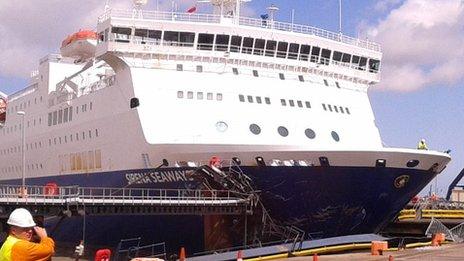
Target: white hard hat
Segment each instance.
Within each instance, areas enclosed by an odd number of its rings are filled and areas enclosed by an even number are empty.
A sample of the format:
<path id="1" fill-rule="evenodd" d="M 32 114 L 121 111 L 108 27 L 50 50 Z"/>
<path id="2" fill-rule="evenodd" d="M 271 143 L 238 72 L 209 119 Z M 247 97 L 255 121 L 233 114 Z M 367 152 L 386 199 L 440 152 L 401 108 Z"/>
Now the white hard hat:
<path id="1" fill-rule="evenodd" d="M 425 139 L 421 139 L 421 142 L 425 142 Z"/>
<path id="2" fill-rule="evenodd" d="M 23 228 L 32 227 L 36 226 L 36 223 L 35 223 L 31 214 L 27 209 L 21 208 L 17 208 L 11 213 L 7 222 L 7 224 Z"/>

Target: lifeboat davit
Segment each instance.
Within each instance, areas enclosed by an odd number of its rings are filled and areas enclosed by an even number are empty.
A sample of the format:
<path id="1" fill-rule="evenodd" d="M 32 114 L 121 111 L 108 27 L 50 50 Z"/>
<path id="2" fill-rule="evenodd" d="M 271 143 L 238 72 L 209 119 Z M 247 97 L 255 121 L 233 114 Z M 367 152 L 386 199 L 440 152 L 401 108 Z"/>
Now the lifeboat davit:
<path id="1" fill-rule="evenodd" d="M 98 36 L 96 32 L 89 30 L 82 30 L 80 31 L 68 36 L 62 43 L 60 50 L 63 57 L 69 57 L 81 60 L 85 60 L 94 57 L 97 43 Z"/>
<path id="2" fill-rule="evenodd" d="M 6 118 L 6 114 L 7 104 L 6 100 L 4 98 L 0 97 L 0 123 L 1 123 L 5 122 Z"/>

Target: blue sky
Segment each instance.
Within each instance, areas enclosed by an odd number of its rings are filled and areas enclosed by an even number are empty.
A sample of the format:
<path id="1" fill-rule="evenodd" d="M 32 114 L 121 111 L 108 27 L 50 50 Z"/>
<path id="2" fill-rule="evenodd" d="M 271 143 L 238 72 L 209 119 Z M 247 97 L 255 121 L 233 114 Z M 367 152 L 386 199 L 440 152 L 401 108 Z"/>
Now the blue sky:
<path id="1" fill-rule="evenodd" d="M 384 50 L 384 62 L 382 68 L 382 83 L 371 88 L 369 94 L 376 118 L 376 123 L 380 130 L 384 143 L 391 147 L 403 147 L 414 148 L 421 138 L 426 138 L 429 148 L 441 151 L 451 148 L 453 160 L 446 170 L 438 177 L 438 189 L 440 194 L 445 194 L 449 184 L 464 166 L 464 138 L 461 133 L 464 123 L 464 108 L 462 104 L 464 96 L 464 52 L 463 27 L 464 9 L 461 0 L 343 0 L 343 33 L 352 36 L 368 37 L 381 43 Z M 96 16 L 102 11 L 104 0 L 54 1 L 44 9 L 38 5 L 30 5 L 18 6 L 17 1 L 3 0 L 0 4 L 0 35 L 2 39 L 0 56 L 4 57 L 0 63 L 0 91 L 10 94 L 24 87 L 27 83 L 28 76 L 27 71 L 33 70 L 39 59 L 49 52 L 57 52 L 62 38 L 84 25 L 95 26 Z M 292 9 L 295 9 L 295 22 L 314 26 L 333 31 L 338 31 L 338 0 L 255 0 L 246 5 L 247 13 L 257 15 L 266 13 L 266 7 L 276 4 L 280 9 L 277 15 L 277 20 L 290 21 Z M 14 8 L 19 8 L 24 14 L 24 22 L 17 25 Z M 178 1 L 181 11 L 193 4 L 192 0 Z M 130 0 L 112 0 L 113 5 L 130 4 Z M 159 1 L 163 7 L 171 6 L 171 1 Z M 65 9 L 72 13 L 67 16 L 60 16 Z M 152 1 L 148 8 L 153 8 L 156 1 Z M 49 18 L 42 18 L 45 10 Z M 205 5 L 199 4 L 200 13 Z"/>

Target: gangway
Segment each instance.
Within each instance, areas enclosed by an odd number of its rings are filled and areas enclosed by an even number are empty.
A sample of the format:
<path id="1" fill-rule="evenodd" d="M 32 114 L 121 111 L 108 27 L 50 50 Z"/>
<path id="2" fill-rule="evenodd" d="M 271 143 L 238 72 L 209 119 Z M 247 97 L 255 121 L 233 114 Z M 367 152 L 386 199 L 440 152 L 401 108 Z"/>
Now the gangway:
<path id="1" fill-rule="evenodd" d="M 29 209 L 36 215 L 52 216 L 63 214 L 74 214 L 84 210 L 87 215 L 126 215 L 131 214 L 142 215 L 218 215 L 252 215 L 255 198 L 252 194 L 241 193 L 228 190 L 204 190 L 170 189 L 134 188 L 112 188 L 68 186 L 52 188 L 45 186 L 27 186 L 22 189 L 20 185 L 0 185 L 0 217 L 4 217 L 17 207 L 24 207 Z"/>

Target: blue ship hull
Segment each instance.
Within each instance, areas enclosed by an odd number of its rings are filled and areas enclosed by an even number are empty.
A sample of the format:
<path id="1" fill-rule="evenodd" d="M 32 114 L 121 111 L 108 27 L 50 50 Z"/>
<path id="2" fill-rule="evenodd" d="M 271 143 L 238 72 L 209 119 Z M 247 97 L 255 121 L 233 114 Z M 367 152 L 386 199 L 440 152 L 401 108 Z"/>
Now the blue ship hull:
<path id="1" fill-rule="evenodd" d="M 436 174 L 435 172 L 411 169 L 364 167 L 283 167 L 250 167 L 244 166 L 240 168 L 252 179 L 252 186 L 259 191 L 260 198 L 274 220 L 283 225 L 294 225 L 313 237 L 321 238 L 364 233 L 377 233 L 407 204 L 409 200 L 432 180 Z M 86 244 L 115 246 L 121 238 L 143 237 L 147 243 L 166 242 L 169 248 L 175 251 L 180 246 L 186 246 L 193 252 L 243 243 L 243 227 L 236 225 L 238 218 L 190 216 L 86 216 Z M 27 185 L 43 185 L 49 182 L 54 182 L 61 186 L 75 185 L 93 187 L 120 187 L 127 186 L 129 181 L 139 180 L 130 187 L 171 188 L 181 188 L 197 186 L 197 182 L 191 179 L 188 174 L 192 169 L 171 168 L 158 171 L 144 169 L 137 170 L 56 176 L 44 178 L 27 178 Z M 78 242 L 82 237 L 82 217 L 71 217 L 62 221 L 53 232 L 53 236 L 59 241 Z M 232 232 L 222 232 L 220 228 L 229 228 Z M 57 219 L 52 219 L 46 223 L 55 224 Z M 6 183 L 17 184 L 17 179 Z M 223 235 L 224 240 L 218 240 Z"/>

